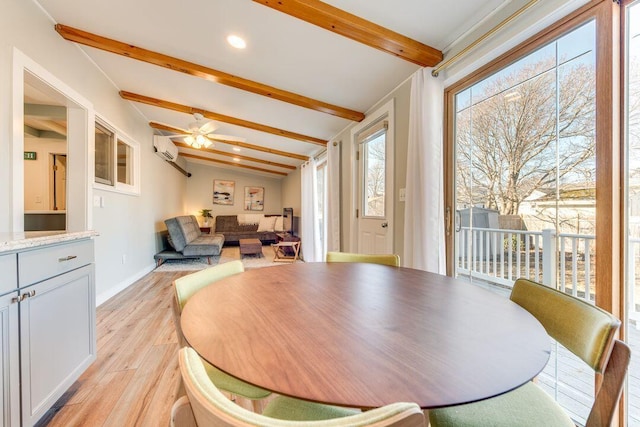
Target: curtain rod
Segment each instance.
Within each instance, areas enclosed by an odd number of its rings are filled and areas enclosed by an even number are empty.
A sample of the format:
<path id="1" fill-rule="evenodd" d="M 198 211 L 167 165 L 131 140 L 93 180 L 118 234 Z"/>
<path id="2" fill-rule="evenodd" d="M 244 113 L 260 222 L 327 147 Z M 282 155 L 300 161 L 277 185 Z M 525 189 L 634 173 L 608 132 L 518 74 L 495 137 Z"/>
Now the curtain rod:
<path id="1" fill-rule="evenodd" d="M 502 29 L 504 27 L 524 13 L 527 10 L 540 0 L 530 0 L 530 1 L 514 13 L 501 22 L 472 43 L 450 58 L 442 62 L 436 67 L 435 67 L 431 73 L 433 77 L 437 77 L 440 71 L 473 49 L 479 44 Z"/>

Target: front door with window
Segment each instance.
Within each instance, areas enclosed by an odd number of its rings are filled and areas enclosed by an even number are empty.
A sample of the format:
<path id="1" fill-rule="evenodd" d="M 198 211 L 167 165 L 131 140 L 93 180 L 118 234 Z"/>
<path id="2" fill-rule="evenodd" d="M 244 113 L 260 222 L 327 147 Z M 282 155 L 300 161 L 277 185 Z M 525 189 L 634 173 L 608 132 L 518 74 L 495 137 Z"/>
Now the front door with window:
<path id="1" fill-rule="evenodd" d="M 382 123 L 365 137 L 360 139 L 359 154 L 359 178 L 360 183 L 358 217 L 358 252 L 376 254 L 393 253 L 393 238 L 391 230 L 391 210 L 392 202 L 387 196 L 390 184 L 391 168 L 388 159 L 387 129 L 386 122 Z"/>

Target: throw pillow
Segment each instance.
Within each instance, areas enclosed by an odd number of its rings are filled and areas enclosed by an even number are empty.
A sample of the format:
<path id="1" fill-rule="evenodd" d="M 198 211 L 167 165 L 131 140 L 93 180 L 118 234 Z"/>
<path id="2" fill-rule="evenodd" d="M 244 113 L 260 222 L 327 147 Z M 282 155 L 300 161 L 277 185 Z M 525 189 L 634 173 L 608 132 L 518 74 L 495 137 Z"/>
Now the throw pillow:
<path id="1" fill-rule="evenodd" d="M 282 216 L 277 216 L 276 219 L 274 227 L 274 231 L 277 232 L 282 232 L 284 231 L 283 218 Z"/>
<path id="2" fill-rule="evenodd" d="M 260 219 L 260 220 L 257 231 L 260 232 L 273 232 L 274 230 L 275 222 L 277 218 L 278 217 L 269 217 L 265 216 Z"/>

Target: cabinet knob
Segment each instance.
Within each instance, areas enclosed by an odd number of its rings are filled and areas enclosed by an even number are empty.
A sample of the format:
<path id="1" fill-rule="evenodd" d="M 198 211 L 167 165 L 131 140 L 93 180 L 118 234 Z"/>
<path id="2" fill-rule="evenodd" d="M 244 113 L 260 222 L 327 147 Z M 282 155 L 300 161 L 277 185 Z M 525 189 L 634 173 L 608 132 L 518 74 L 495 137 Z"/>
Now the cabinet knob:
<path id="1" fill-rule="evenodd" d="M 71 260 L 77 258 L 77 256 L 73 255 L 71 255 L 66 257 L 60 258 L 58 260 L 59 262 L 63 262 Z"/>

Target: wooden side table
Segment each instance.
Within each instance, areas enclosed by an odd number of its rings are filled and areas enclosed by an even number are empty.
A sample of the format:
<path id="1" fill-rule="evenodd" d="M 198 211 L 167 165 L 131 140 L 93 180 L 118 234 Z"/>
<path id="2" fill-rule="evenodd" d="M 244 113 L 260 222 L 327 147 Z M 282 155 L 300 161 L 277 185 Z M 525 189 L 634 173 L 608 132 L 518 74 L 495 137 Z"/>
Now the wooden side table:
<path id="1" fill-rule="evenodd" d="M 209 226 L 199 226 L 200 230 L 202 233 L 211 234 L 211 227 Z"/>
<path id="2" fill-rule="evenodd" d="M 298 259 L 300 244 L 300 240 L 296 241 L 282 241 L 271 245 L 274 250 L 274 262 L 294 262 Z"/>

